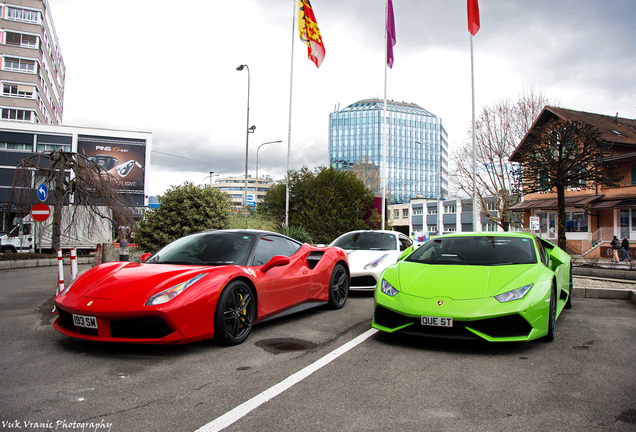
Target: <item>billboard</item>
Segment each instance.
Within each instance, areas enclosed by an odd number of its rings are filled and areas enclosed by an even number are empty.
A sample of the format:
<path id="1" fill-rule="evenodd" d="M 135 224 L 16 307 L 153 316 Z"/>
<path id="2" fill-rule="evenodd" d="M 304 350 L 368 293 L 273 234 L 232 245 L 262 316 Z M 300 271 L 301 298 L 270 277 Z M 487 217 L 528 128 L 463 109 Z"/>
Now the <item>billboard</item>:
<path id="1" fill-rule="evenodd" d="M 144 193 L 146 140 L 94 136 L 78 135 L 78 153 L 95 162 L 115 178 L 118 183 L 118 189 L 131 193 Z"/>

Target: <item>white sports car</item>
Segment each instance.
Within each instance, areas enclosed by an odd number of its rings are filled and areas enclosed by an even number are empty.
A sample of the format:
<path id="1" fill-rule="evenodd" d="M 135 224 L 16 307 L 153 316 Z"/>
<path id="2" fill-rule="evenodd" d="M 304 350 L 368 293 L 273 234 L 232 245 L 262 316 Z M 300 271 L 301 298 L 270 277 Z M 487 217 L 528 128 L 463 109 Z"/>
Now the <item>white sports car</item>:
<path id="1" fill-rule="evenodd" d="M 332 242 L 329 246 L 337 246 L 343 249 L 348 253 L 348 257 L 351 276 L 350 290 L 362 290 L 373 291 L 380 276 L 384 269 L 390 265 L 395 264 L 402 252 L 413 244 L 412 240 L 406 235 L 396 231 L 366 230 L 345 233 Z"/>

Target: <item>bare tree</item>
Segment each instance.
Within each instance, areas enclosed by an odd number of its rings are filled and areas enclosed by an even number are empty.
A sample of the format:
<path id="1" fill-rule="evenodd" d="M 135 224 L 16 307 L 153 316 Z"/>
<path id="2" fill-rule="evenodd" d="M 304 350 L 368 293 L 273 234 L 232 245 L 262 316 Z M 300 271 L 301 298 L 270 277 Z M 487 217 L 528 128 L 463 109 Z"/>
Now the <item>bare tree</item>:
<path id="1" fill-rule="evenodd" d="M 595 127 L 587 123 L 553 118 L 543 125 L 534 128 L 524 140 L 523 146 L 518 148 L 514 159 L 522 163 L 523 193 L 556 190 L 557 198 L 558 246 L 565 250 L 566 243 L 565 214 L 565 189 L 587 189 L 594 188 L 598 185 L 615 185 L 622 180 L 622 176 L 616 169 L 616 163 L 605 159 L 611 154 L 612 144 L 604 139 L 601 132 Z"/>
<path id="2" fill-rule="evenodd" d="M 125 225 L 132 225 L 133 219 L 131 210 L 125 199 L 122 191 L 118 189 L 117 179 L 103 169 L 100 165 L 77 153 L 59 151 L 46 151 L 20 161 L 16 167 L 9 200 L 15 203 L 25 215 L 37 200 L 37 195 L 34 189 L 40 183 L 48 184 L 53 208 L 52 221 L 52 249 L 57 250 L 60 245 L 62 210 L 65 203 L 72 202 L 70 217 L 71 224 L 84 223 L 88 229 L 102 218 Z"/>
<path id="3" fill-rule="evenodd" d="M 476 154 L 476 162 L 475 189 L 478 207 L 483 215 L 506 231 L 512 226 L 520 227 L 521 213 L 516 214 L 509 209 L 521 200 L 521 196 L 516 193 L 519 189 L 520 175 L 515 163 L 510 162 L 508 158 L 528 131 L 536 118 L 549 100 L 542 93 L 531 88 L 523 92 L 516 102 L 501 100 L 492 105 L 484 108 L 475 124 Z M 452 183 L 458 195 L 473 196 L 473 155 L 472 128 L 467 132 L 469 136 L 462 147 L 456 150 L 451 157 L 454 168 L 451 178 Z M 487 204 L 493 200 L 497 213 L 487 211 Z"/>

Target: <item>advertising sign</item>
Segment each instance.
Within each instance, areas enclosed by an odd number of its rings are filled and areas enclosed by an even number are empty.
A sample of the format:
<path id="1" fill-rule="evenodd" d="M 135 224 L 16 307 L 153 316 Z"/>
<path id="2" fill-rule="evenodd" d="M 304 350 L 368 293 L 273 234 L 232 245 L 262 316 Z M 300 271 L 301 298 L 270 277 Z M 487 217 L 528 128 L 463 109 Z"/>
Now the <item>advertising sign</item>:
<path id="1" fill-rule="evenodd" d="M 143 193 L 144 189 L 146 141 L 131 139 L 112 137 L 106 137 L 78 135 L 78 153 L 82 154 L 90 160 L 95 162 L 115 178 L 118 183 L 118 189 L 129 192 L 139 192 Z"/>

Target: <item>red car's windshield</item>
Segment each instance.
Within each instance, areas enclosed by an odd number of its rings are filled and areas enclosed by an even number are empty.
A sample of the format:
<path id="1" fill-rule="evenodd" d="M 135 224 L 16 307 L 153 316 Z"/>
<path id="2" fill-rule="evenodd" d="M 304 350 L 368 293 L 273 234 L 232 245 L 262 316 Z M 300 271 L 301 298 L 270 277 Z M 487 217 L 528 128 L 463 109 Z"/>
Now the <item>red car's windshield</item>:
<path id="1" fill-rule="evenodd" d="M 171 243 L 149 258 L 145 263 L 164 264 L 205 265 L 244 265 L 254 240 L 254 236 L 245 233 L 223 232 L 205 232 L 184 237 Z"/>

